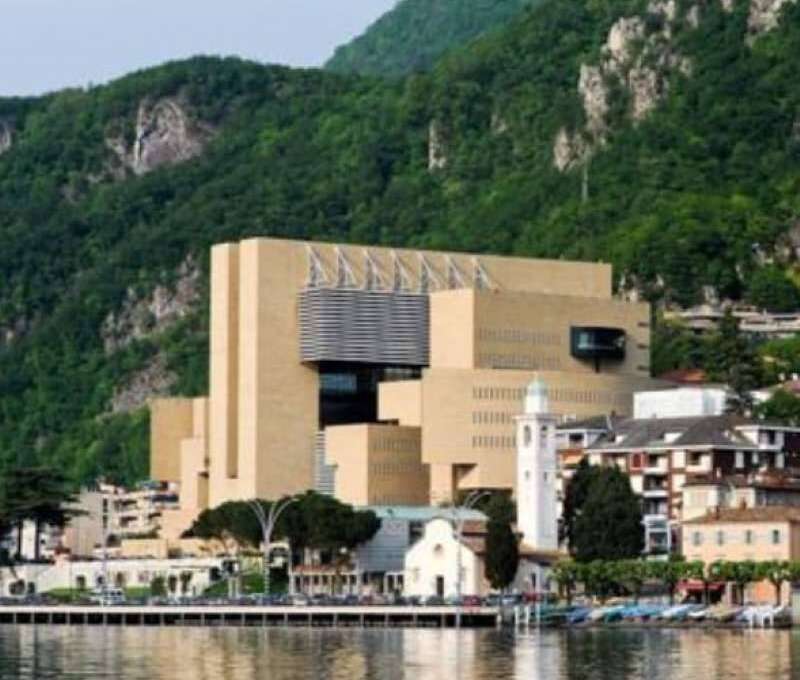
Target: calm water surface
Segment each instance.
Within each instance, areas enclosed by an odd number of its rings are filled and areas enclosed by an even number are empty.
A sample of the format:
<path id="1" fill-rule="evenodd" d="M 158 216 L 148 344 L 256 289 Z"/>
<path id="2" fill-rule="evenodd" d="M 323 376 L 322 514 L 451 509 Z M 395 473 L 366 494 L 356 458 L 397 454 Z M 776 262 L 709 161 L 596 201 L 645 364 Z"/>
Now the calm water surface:
<path id="1" fill-rule="evenodd" d="M 779 631 L 715 632 L 664 630 L 551 631 L 519 635 L 504 631 L 275 629 L 195 628 L 133 628 L 0 626 L 0 679 L 36 679 L 209 680 L 291 679 L 303 678 L 357 680 L 364 677 L 412 680 L 523 678 L 530 680 L 653 679 L 662 680 L 723 680 L 800 678 L 800 632 Z"/>

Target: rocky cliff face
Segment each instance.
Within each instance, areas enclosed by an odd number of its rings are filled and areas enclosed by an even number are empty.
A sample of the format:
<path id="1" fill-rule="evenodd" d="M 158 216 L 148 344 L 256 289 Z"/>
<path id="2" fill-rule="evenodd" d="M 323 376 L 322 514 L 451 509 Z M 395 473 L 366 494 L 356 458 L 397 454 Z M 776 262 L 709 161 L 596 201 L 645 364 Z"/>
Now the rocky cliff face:
<path id="1" fill-rule="evenodd" d="M 2 155 L 11 149 L 13 141 L 12 135 L 13 131 L 11 124 L 9 122 L 0 120 L 0 155 Z"/>
<path id="2" fill-rule="evenodd" d="M 787 5 L 795 2 L 798 0 L 751 0 L 749 17 L 748 18 L 748 30 L 749 34 L 748 41 L 751 42 L 762 33 L 769 31 L 777 27 L 779 22 L 782 9 Z"/>
<path id="3" fill-rule="evenodd" d="M 110 354 L 128 345 L 132 342 L 162 333 L 179 320 L 185 317 L 195 309 L 200 297 L 201 273 L 194 260 L 189 255 L 176 271 L 177 277 L 173 286 L 160 285 L 155 287 L 151 295 L 145 298 L 139 298 L 133 290 L 128 290 L 128 296 L 120 310 L 107 316 L 101 329 L 101 333 L 106 353 Z"/>
<path id="4" fill-rule="evenodd" d="M 553 164 L 562 172 L 584 163 L 595 149 L 604 145 L 610 130 L 609 114 L 613 87 L 621 85 L 630 97 L 628 115 L 634 123 L 643 120 L 668 93 L 670 80 L 677 72 L 690 77 L 692 68 L 691 60 L 679 52 L 672 37 L 678 28 L 696 29 L 700 24 L 706 0 L 697 0 L 681 10 L 676 0 L 652 0 L 648 6 L 646 18 L 639 16 L 621 18 L 610 29 L 598 64 L 581 64 L 578 82 L 578 92 L 583 105 L 585 125 L 577 130 L 559 129 L 553 144 Z M 777 27 L 783 6 L 798 0 L 751 0 L 748 24 L 748 42 L 752 42 L 757 36 Z M 733 0 L 718 0 L 726 11 L 732 12 L 734 4 Z"/>
<path id="5" fill-rule="evenodd" d="M 672 41 L 673 32 L 681 20 L 691 28 L 699 23 L 699 9 L 693 6 L 680 18 L 676 0 L 653 0 L 648 7 L 648 20 L 638 16 L 621 18 L 611 28 L 606 39 L 599 64 L 582 64 L 578 82 L 578 90 L 583 106 L 586 121 L 583 129 L 570 131 L 563 127 L 558 133 L 554 142 L 554 164 L 559 170 L 564 171 L 583 163 L 595 148 L 605 144 L 610 124 L 608 119 L 613 88 L 619 84 L 631 95 L 628 114 L 633 121 L 643 120 L 666 94 L 671 76 L 676 72 L 691 73 L 691 62 L 674 48 Z"/>
<path id="6" fill-rule="evenodd" d="M 448 161 L 446 148 L 445 131 L 441 123 L 435 120 L 429 124 L 428 141 L 428 171 L 435 171 L 444 169 L 447 165 Z"/>
<path id="7" fill-rule="evenodd" d="M 111 403 L 111 412 L 115 414 L 135 411 L 145 406 L 151 398 L 168 395 L 176 380 L 175 374 L 169 370 L 162 355 L 158 354 L 141 370 L 134 374 L 128 382 L 115 390 Z"/>
<path id="8" fill-rule="evenodd" d="M 154 102 L 147 100 L 141 102 L 138 111 L 133 145 L 129 146 L 125 139 L 117 137 L 107 140 L 107 145 L 114 153 L 122 166 L 123 174 L 126 169 L 137 175 L 143 175 L 162 166 L 172 165 L 195 157 L 200 154 L 213 134 L 213 129 L 202 123 L 192 120 L 185 106 L 176 98 L 165 98 Z"/>

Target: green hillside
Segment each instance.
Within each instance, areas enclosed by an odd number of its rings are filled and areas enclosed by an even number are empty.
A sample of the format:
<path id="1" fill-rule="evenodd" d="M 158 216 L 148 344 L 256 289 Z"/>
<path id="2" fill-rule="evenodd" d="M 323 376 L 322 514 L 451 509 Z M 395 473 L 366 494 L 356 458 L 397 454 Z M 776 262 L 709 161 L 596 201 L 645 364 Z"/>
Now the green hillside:
<path id="1" fill-rule="evenodd" d="M 675 16 L 643 2 L 549 0 L 512 23 L 440 61 L 432 72 L 391 82 L 319 71 L 265 67 L 235 60 L 196 59 L 138 73 L 106 86 L 30 100 L 0 100 L 0 461 L 55 462 L 81 481 L 103 472 L 125 482 L 146 474 L 147 420 L 144 398 L 154 392 L 192 395 L 206 392 L 207 248 L 217 241 L 265 235 L 612 261 L 621 283 L 652 299 L 690 305 L 709 292 L 734 299 L 764 293 L 764 283 L 794 272 L 796 257 L 790 236 L 800 224 L 800 7 L 790 2 L 772 28 L 755 37 L 748 1 L 739 0 L 729 12 L 718 2 L 678 2 Z M 169 307 L 186 287 L 192 289 L 170 317 Z M 3 148 L 4 131 L 10 131 L 11 147 Z M 621 58 L 610 61 L 608 43 Z"/>
<path id="2" fill-rule="evenodd" d="M 410 73 L 427 70 L 447 51 L 465 44 L 484 33 L 505 23 L 539 0 L 400 0 L 394 8 L 381 17 L 361 35 L 349 43 L 338 48 L 324 67 L 334 72 L 373 75 L 402 76 Z"/>

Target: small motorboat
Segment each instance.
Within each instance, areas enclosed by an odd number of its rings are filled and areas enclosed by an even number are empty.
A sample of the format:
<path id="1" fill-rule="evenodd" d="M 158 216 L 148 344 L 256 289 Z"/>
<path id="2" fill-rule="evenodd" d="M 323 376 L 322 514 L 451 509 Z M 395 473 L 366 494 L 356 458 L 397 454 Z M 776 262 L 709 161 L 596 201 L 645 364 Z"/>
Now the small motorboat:
<path id="1" fill-rule="evenodd" d="M 593 611 L 587 607 L 576 607 L 566 614 L 566 623 L 569 625 L 574 625 L 583 623 L 587 620 L 589 615 Z"/>
<path id="2" fill-rule="evenodd" d="M 620 621 L 622 620 L 624 611 L 629 608 L 623 605 L 619 605 L 606 608 L 601 619 L 603 623 L 610 623 Z"/>
<path id="3" fill-rule="evenodd" d="M 687 604 L 683 604 L 669 608 L 662 614 L 661 618 L 666 621 L 675 622 L 685 621 L 690 613 L 706 609 L 705 605 Z"/>
<path id="4" fill-rule="evenodd" d="M 742 612 L 743 608 L 738 606 L 722 606 L 712 608 L 712 612 L 710 613 L 709 618 L 718 623 L 729 623 L 735 620 Z"/>
<path id="5" fill-rule="evenodd" d="M 687 612 L 687 617 L 690 621 L 695 622 L 701 622 L 709 618 L 712 613 L 712 608 L 706 607 Z"/>

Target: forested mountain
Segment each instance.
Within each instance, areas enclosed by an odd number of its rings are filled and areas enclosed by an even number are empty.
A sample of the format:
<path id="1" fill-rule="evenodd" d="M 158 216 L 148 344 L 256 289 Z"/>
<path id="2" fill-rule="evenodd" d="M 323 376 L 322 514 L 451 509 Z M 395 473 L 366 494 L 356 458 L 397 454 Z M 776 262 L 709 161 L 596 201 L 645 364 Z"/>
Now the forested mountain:
<path id="1" fill-rule="evenodd" d="M 399 0 L 395 8 L 382 16 L 360 36 L 349 43 L 338 48 L 324 67 L 335 72 L 391 76 L 400 76 L 429 69 L 448 50 L 461 46 L 484 33 L 503 24 L 529 6 L 541 0 Z"/>
<path id="2" fill-rule="evenodd" d="M 784 286 L 794 272 L 800 225 L 800 7 L 790 0 L 547 0 L 503 28 L 447 56 L 429 73 L 391 80 L 257 65 L 234 60 L 196 59 L 144 71 L 102 87 L 65 91 L 38 99 L 0 100 L 0 461 L 55 462 L 82 481 L 102 472 L 126 482 L 146 472 L 147 421 L 144 399 L 155 393 L 199 394 L 207 390 L 207 250 L 212 243 L 256 234 L 612 261 L 622 290 L 670 304 L 690 304 L 712 295 L 737 299 Z"/>

